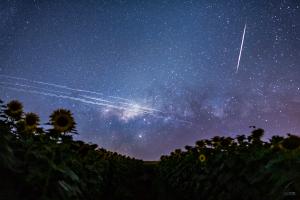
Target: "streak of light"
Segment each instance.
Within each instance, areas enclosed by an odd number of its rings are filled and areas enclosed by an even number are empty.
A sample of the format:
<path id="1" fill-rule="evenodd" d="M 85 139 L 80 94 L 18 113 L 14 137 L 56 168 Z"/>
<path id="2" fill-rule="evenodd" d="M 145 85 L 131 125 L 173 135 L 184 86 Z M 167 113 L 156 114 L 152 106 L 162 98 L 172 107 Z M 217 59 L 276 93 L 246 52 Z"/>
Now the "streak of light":
<path id="1" fill-rule="evenodd" d="M 49 92 L 59 93 L 69 95 L 71 95 L 71 93 L 64 92 L 56 90 L 46 89 L 47 88 L 42 88 L 35 86 L 25 84 L 13 83 L 4 82 L 0 82 L 0 84 L 5 85 L 18 86 L 28 88 L 32 88 L 41 90 Z"/>
<path id="2" fill-rule="evenodd" d="M 137 104 L 132 103 L 120 102 L 115 102 L 113 103 L 123 104 L 121 105 L 126 105 L 134 107 L 137 107 L 142 110 L 154 112 L 164 113 L 166 113 L 159 110 L 143 106 L 141 106 Z M 93 97 L 85 95 L 79 95 L 85 98 L 91 99 L 97 101 L 102 101 L 111 102 L 109 101 L 105 100 L 101 98 Z"/>
<path id="3" fill-rule="evenodd" d="M 103 93 L 87 90 L 80 89 L 68 87 L 69 86 L 62 85 L 51 83 L 39 81 L 31 80 L 24 78 L 13 76 L 8 75 L 0 74 L 0 76 L 5 77 L 11 79 L 20 80 L 29 82 L 39 84 L 45 85 L 49 86 L 63 89 L 73 91 L 79 92 L 83 92 L 98 95 L 104 95 Z M 108 96 L 108 97 L 122 100 L 130 102 L 132 101 L 129 99 L 124 98 L 115 96 Z"/>
<path id="4" fill-rule="evenodd" d="M 44 92 L 36 90 L 31 90 L 13 87 L 14 86 L 6 86 L 8 85 L 13 85 L 1 82 L 0 83 L 0 87 L 17 91 L 19 91 L 27 93 L 38 94 L 40 95 L 54 97 L 59 98 L 72 100 L 92 105 L 101 106 L 115 109 L 124 111 L 128 111 L 136 113 L 141 113 L 150 115 L 156 118 L 169 119 L 171 118 L 168 116 L 161 116 L 156 114 L 152 112 L 145 111 L 137 108 L 140 108 L 138 107 L 126 107 L 118 106 L 110 104 L 92 101 L 91 100 L 87 100 L 83 98 L 74 97 L 65 95 L 52 93 L 48 92 Z M 185 123 L 192 124 L 192 122 L 184 120 L 178 119 L 171 119 L 171 121 L 175 121 Z"/>
<path id="5" fill-rule="evenodd" d="M 0 87 L 9 89 L 17 91 L 20 91 L 28 93 L 39 94 L 41 95 L 54 97 L 68 99 L 78 101 L 83 103 L 95 105 L 108 107 L 121 110 L 128 110 L 128 108 L 104 103 L 90 101 L 82 98 L 75 97 L 64 95 L 63 95 L 52 93 L 43 92 L 35 90 L 26 90 L 21 88 L 17 88 L 10 86 L 6 86 L 2 84 L 0 84 Z M 134 112 L 136 111 L 132 110 L 130 111 Z"/>
<path id="6" fill-rule="evenodd" d="M 38 81 L 31 80 L 19 77 L 18 77 L 7 75 L 0 74 L 0 76 L 2 76 L 11 79 L 20 80 L 38 84 L 50 86 L 58 88 L 73 91 L 82 92 L 99 95 L 105 96 L 102 93 L 86 90 L 71 88 L 67 86 L 50 83 Z M 156 109 L 141 106 L 130 102 L 133 102 L 131 100 L 119 97 L 111 96 L 106 96 L 112 98 L 127 101 L 125 102 L 115 102 L 104 99 L 103 98 L 93 97 L 86 95 L 79 95 L 81 96 L 90 99 L 103 102 L 112 103 L 116 103 L 124 105 L 133 106 L 139 106 L 140 109 L 147 111 L 151 111 L 163 113 L 165 113 L 161 111 Z M 24 86 L 27 87 L 39 88 L 40 87 L 26 85 L 28 86 Z M 60 93 L 64 93 L 56 90 L 55 92 Z M 68 95 L 70 95 L 69 92 Z M 55 91 L 50 91 L 53 92 Z"/>
<path id="7" fill-rule="evenodd" d="M 141 110 L 141 111 L 146 113 L 155 112 L 159 112 L 163 113 L 163 112 L 158 110 L 142 106 L 141 106 L 137 104 L 122 102 L 111 101 L 101 98 L 94 97 L 85 95 L 77 95 L 87 99 L 99 102 L 105 102 L 109 104 L 118 104 L 124 107 L 133 109 L 137 110 Z M 63 92 L 58 90 L 55 90 L 47 89 L 35 86 L 25 84 L 13 83 L 4 82 L 0 82 L 1 84 L 8 85 L 24 87 L 28 88 L 32 88 L 44 91 L 55 93 L 59 93 L 67 95 L 72 95 L 72 93 Z"/>
<path id="8" fill-rule="evenodd" d="M 166 112 L 155 109 L 139 105 L 131 102 L 133 101 L 119 97 L 107 96 L 115 99 L 116 100 L 112 101 L 102 98 L 90 96 L 86 95 L 78 94 L 79 97 L 74 97 L 74 94 L 52 89 L 44 88 L 32 85 L 16 83 L 0 82 L 0 87 L 11 89 L 17 91 L 27 92 L 37 94 L 59 98 L 69 99 L 83 103 L 112 108 L 129 112 L 138 113 L 148 114 L 157 118 L 161 118 L 166 119 L 170 117 L 165 116 L 171 114 Z M 86 90 L 71 88 L 67 86 L 44 82 L 31 80 L 19 77 L 12 76 L 0 74 L 0 76 L 10 79 L 22 81 L 25 81 L 29 83 L 44 85 L 54 87 L 58 89 L 63 89 L 71 91 L 74 91 L 99 95 L 103 95 L 102 93 Z M 177 119 L 172 119 L 172 120 L 184 123 L 188 123 L 191 124 L 191 122 L 185 120 Z M 31 90 L 13 87 L 13 86 L 17 86 L 25 88 L 32 88 L 37 90 Z M 127 102 L 118 101 L 116 99 L 125 100 Z"/>
<path id="9" fill-rule="evenodd" d="M 58 91 L 48 90 L 48 92 L 35 90 L 27 90 L 20 88 L 12 87 L 15 86 L 21 86 L 29 88 L 32 87 L 28 85 L 16 84 L 15 84 L 0 82 L 1 86 L 2 87 L 18 91 L 20 91 L 49 96 L 60 98 L 68 99 L 78 101 L 84 103 L 90 104 L 107 107 L 111 108 L 125 111 L 128 113 L 148 114 L 154 115 L 153 111 L 149 109 L 150 110 L 146 110 L 142 107 L 136 104 L 135 105 L 133 104 L 129 106 L 119 105 L 115 105 L 119 103 L 118 102 L 106 101 L 105 100 L 101 102 L 97 101 L 93 101 L 82 98 L 71 96 L 66 96 L 69 94 L 63 95 L 52 93 L 49 92 L 60 92 Z M 37 87 L 36 87 L 34 88 L 41 89 Z"/>
<path id="10" fill-rule="evenodd" d="M 245 24 L 243 32 L 241 44 L 239 54 L 238 60 L 236 68 L 236 73 L 238 73 L 240 62 L 241 57 L 243 48 L 244 41 L 247 25 L 248 24 Z"/>

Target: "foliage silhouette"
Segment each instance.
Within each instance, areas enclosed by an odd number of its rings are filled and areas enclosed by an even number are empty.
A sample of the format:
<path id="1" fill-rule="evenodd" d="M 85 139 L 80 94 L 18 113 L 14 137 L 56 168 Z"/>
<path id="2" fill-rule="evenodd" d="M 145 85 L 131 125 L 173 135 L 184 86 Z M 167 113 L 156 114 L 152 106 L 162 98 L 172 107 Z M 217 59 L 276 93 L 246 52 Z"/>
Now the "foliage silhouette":
<path id="1" fill-rule="evenodd" d="M 48 130 L 38 127 L 39 120 L 38 116 L 32 113 L 24 114 L 22 104 L 17 101 L 13 101 L 5 106 L 1 101 L 0 138 L 0 174 L 1 180 L 0 195 L 0 199 L 74 199 L 133 199 L 135 179 L 142 171 L 142 161 L 131 158 L 107 151 L 93 144 L 88 144 L 81 141 L 73 141 L 72 134 L 76 133 L 74 120 L 70 111 L 61 109 L 54 111 L 50 118 L 50 124 L 54 126 Z"/>
<path id="2" fill-rule="evenodd" d="M 300 189 L 300 137 L 289 134 L 285 137 L 279 136 L 274 136 L 268 141 L 261 140 L 265 130 L 254 127 L 251 136 L 239 135 L 234 138 L 217 136 L 210 139 L 201 140 L 197 141 L 195 146 L 184 146 L 185 150 L 177 149 L 168 156 L 162 156 L 160 162 L 145 162 L 108 151 L 93 144 L 73 140 L 72 134 L 77 134 L 75 121 L 70 110 L 58 109 L 51 114 L 49 124 L 51 128 L 46 130 L 39 126 L 39 117 L 33 113 L 24 113 L 22 104 L 17 101 L 11 101 L 6 105 L 0 100 L 0 199 L 45 200 L 85 199 L 89 200 L 100 199 L 114 200 L 157 199 L 197 199 L 216 200 L 243 199 L 247 200 L 258 199 L 266 200 L 299 199 Z"/>
<path id="3" fill-rule="evenodd" d="M 255 129 L 249 137 L 243 135 L 239 135 L 235 138 L 215 136 L 210 140 L 200 140 L 196 142 L 196 146 L 185 148 L 187 151 L 176 150 L 168 156 L 162 156 L 159 164 L 160 178 L 175 194 L 176 199 L 197 199 L 218 200 L 243 199 L 248 200 L 261 199 L 266 200 L 295 199 L 299 199 L 300 189 L 300 137 L 289 134 L 287 138 L 279 136 L 273 136 L 268 143 L 261 140 L 264 133 L 264 129 Z"/>

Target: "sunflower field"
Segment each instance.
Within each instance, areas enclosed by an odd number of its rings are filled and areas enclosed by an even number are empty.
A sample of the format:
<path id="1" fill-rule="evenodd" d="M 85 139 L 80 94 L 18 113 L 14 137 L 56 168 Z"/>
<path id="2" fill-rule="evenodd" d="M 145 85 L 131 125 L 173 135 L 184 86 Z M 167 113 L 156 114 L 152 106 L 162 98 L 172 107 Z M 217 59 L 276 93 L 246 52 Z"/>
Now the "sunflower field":
<path id="1" fill-rule="evenodd" d="M 70 111 L 62 109 L 54 111 L 50 118 L 49 124 L 52 128 L 45 130 L 39 126 L 39 117 L 33 113 L 24 113 L 22 104 L 17 101 L 12 101 L 5 106 L 1 101 L 0 140 L 0 200 L 9 200 L 20 199 L 24 200 L 41 199 L 51 199 L 55 200 L 64 199 L 70 199 L 74 200 L 79 199 L 126 199 L 134 199 L 136 179 L 142 171 L 142 161 L 131 158 L 107 151 L 93 144 L 88 144 L 81 141 L 74 141 L 71 136 L 76 133 L 74 119 Z"/>
<path id="2" fill-rule="evenodd" d="M 267 142 L 260 140 L 265 130 L 261 129 L 255 129 L 250 136 L 240 135 L 235 138 L 214 136 L 211 140 L 203 140 L 197 141 L 195 147 L 185 146 L 186 151 L 176 150 L 168 156 L 162 156 L 159 165 L 160 175 L 160 179 L 164 182 L 168 189 L 174 195 L 170 199 L 187 199 L 224 200 L 238 199 L 249 200 L 267 200 L 300 199 L 300 137 L 288 134 L 286 138 L 279 136 L 274 136 Z"/>
<path id="3" fill-rule="evenodd" d="M 177 149 L 168 156 L 162 156 L 160 161 L 146 162 L 108 151 L 93 144 L 73 140 L 73 135 L 77 134 L 75 121 L 70 111 L 63 109 L 55 110 L 51 115 L 47 127 L 41 126 L 39 116 L 34 113 L 25 113 L 20 102 L 15 100 L 5 104 L 1 100 L 0 119 L 0 200 L 59 200 L 76 199 L 94 200 L 98 199 L 113 200 L 175 200 L 195 199 L 216 200 L 230 200 L 234 199 L 251 200 L 300 200 L 300 137 L 289 134 L 285 136 L 273 136 L 268 142 L 261 139 L 264 133 L 264 129 L 254 129 L 249 136 L 239 135 L 234 138 L 217 136 L 210 139 L 197 141 L 195 146 L 186 146 L 185 150 Z"/>

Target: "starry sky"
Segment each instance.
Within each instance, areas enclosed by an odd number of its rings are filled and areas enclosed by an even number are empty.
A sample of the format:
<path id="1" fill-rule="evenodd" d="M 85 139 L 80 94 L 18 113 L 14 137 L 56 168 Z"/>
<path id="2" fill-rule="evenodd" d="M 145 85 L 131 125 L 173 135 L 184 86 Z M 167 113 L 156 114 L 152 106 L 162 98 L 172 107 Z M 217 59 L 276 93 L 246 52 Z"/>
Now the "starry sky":
<path id="1" fill-rule="evenodd" d="M 23 102 L 26 112 L 32 111 L 39 114 L 43 122 L 47 122 L 49 116 L 54 109 L 65 108 L 73 111 L 79 134 L 74 138 L 93 143 L 110 150 L 145 160 L 155 160 L 175 149 L 194 144 L 197 139 L 210 138 L 216 135 L 232 136 L 251 133 L 249 126 L 254 125 L 266 129 L 266 138 L 276 134 L 300 134 L 300 1 L 294 0 L 153 0 L 50 0 L 0 0 L 0 98 L 5 101 L 17 99 Z M 241 48 L 242 37 L 245 24 L 247 26 Z M 242 50 L 238 70 L 237 66 L 240 50 Z"/>

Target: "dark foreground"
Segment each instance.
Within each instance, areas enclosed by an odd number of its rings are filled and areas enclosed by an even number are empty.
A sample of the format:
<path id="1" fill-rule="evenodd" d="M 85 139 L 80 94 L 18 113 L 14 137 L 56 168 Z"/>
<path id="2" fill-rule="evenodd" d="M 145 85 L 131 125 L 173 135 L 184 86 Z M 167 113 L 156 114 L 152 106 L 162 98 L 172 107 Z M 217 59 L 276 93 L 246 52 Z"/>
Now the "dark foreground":
<path id="1" fill-rule="evenodd" d="M 252 200 L 278 200 L 289 199 L 300 200 L 300 140 L 298 136 L 289 134 L 285 137 L 273 136 L 268 142 L 260 140 L 264 133 L 263 129 L 256 129 L 248 136 L 240 135 L 235 138 L 217 136 L 211 139 L 197 141 L 195 146 L 186 146 L 184 150 L 177 149 L 168 156 L 162 156 L 160 161 L 145 162 L 108 151 L 95 145 L 73 140 L 71 135 L 76 134 L 74 120 L 70 111 L 64 110 L 56 110 L 50 117 L 47 129 L 39 127 L 39 117 L 33 113 L 24 113 L 22 105 L 18 102 L 11 102 L 6 105 L 1 104 L 0 135 L 0 200 L 63 200 L 67 199 L 74 200 L 80 199 L 93 200 L 101 199 L 110 200 L 151 200 L 174 199 L 182 200 L 186 199 L 225 200 L 239 199 Z"/>

